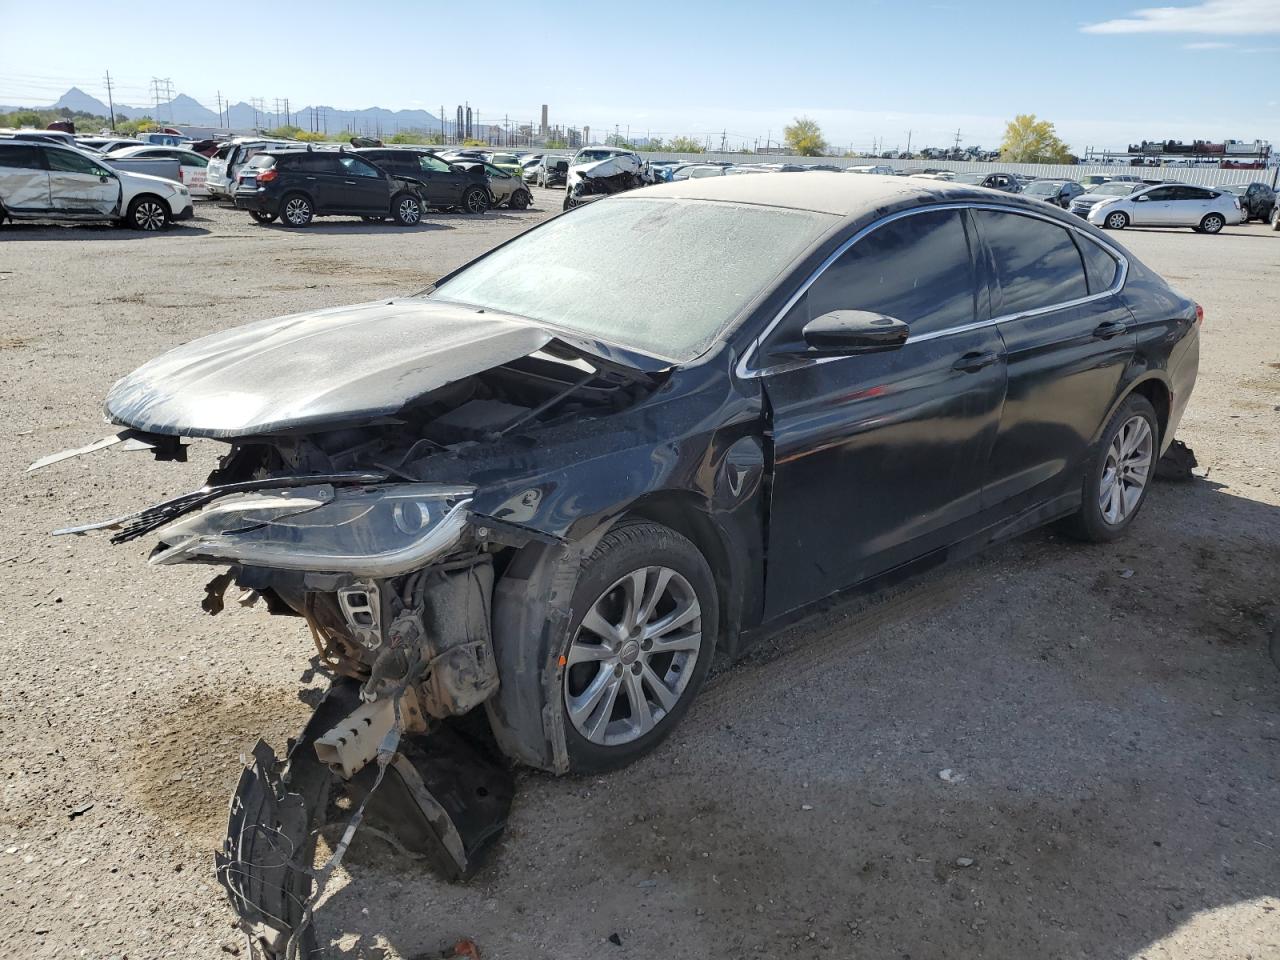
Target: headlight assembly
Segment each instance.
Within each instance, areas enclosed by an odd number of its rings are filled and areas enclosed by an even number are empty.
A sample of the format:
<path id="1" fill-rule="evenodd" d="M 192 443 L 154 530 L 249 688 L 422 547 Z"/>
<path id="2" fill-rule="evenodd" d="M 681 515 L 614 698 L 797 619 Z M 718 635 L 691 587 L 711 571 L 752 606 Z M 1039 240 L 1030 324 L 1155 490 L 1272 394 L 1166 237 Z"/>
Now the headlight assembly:
<path id="1" fill-rule="evenodd" d="M 466 525 L 473 487 L 432 484 L 391 484 L 372 487 L 336 487 L 323 485 L 257 492 L 225 497 L 159 531 L 161 543 L 148 561 L 153 564 L 168 564 L 200 558 L 222 560 L 279 569 L 350 573 L 379 579 L 416 570 L 458 542 Z"/>

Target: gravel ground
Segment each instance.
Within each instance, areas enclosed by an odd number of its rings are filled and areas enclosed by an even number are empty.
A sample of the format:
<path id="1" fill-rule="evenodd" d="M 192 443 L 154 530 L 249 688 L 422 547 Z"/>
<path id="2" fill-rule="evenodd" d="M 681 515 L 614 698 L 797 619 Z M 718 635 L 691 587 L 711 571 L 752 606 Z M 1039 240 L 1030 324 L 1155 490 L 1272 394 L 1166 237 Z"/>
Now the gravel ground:
<path id="1" fill-rule="evenodd" d="M 1188 231 L 1128 231 L 1118 238 L 1206 308 L 1200 382 L 1180 434 L 1197 452 L 1203 476 L 1187 484 L 1159 483 L 1129 537 L 1111 546 L 1084 546 L 1038 531 L 876 601 L 840 607 L 765 642 L 742 664 L 717 672 L 675 736 L 652 757 L 603 780 L 522 775 L 510 830 L 483 873 L 467 887 L 445 886 L 371 835 L 357 842 L 319 915 L 322 939 L 337 958 L 409 958 L 472 935 L 490 960 L 686 957 L 1264 958 L 1280 956 L 1280 676 L 1265 655 L 1265 639 L 1280 619 L 1280 236 L 1257 224 L 1205 238 Z M 559 192 L 540 192 L 534 211 L 436 216 L 416 230 L 327 219 L 302 232 L 253 225 L 245 215 L 201 204 L 195 221 L 160 236 L 96 227 L 5 226 L 0 233 L 0 392 L 7 426 L 0 447 L 8 480 L 0 505 L 0 732 L 0 950 L 21 957 L 219 958 L 243 950 L 210 869 L 241 755 L 261 733 L 280 748 L 310 712 L 297 694 L 313 647 L 298 623 L 237 607 L 212 620 L 198 610 L 207 570 L 145 567 L 146 541 L 113 548 L 102 539 L 50 540 L 47 531 L 73 521 L 100 519 L 200 484 L 212 461 L 197 444 L 190 464 L 155 464 L 144 454 L 106 452 L 24 475 L 33 458 L 103 436 L 98 407 L 110 383 L 147 358 L 188 339 L 244 321 L 411 291 L 558 209 Z"/>

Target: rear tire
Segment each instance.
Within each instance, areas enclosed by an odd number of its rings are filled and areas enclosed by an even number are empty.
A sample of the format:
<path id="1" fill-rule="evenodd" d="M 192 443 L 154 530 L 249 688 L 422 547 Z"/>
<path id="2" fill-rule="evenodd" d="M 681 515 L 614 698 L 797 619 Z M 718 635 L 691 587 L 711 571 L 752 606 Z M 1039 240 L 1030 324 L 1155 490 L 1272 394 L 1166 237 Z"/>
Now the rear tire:
<path id="1" fill-rule="evenodd" d="M 170 212 L 164 201 L 154 195 L 141 195 L 133 200 L 129 205 L 126 216 L 126 220 L 131 228 L 146 232 L 156 232 L 167 228 L 170 223 Z"/>
<path id="2" fill-rule="evenodd" d="M 1120 230 L 1126 228 L 1129 223 L 1128 215 L 1120 211 L 1116 211 L 1107 215 L 1104 219 L 1104 227 L 1108 229 L 1113 229 Z"/>
<path id="3" fill-rule="evenodd" d="M 1065 520 L 1063 525 L 1066 532 L 1080 540 L 1098 543 L 1115 540 L 1124 533 L 1140 511 L 1154 477 L 1160 446 L 1159 424 L 1153 405 L 1140 394 L 1131 394 L 1113 414 L 1088 459 L 1082 486 L 1082 503 L 1078 512 Z"/>
<path id="4" fill-rule="evenodd" d="M 718 597 L 712 572 L 703 555 L 689 540 L 669 528 L 650 522 L 625 522 L 608 531 L 583 566 L 570 604 L 574 614 L 561 651 L 560 703 L 571 770 L 582 774 L 618 768 L 653 750 L 679 722 L 699 690 L 711 664 L 718 628 Z"/>
<path id="5" fill-rule="evenodd" d="M 1212 213 L 1206 215 L 1201 221 L 1198 228 L 1199 232 L 1210 234 L 1216 234 L 1220 232 L 1225 225 L 1225 219 L 1221 214 Z"/>
<path id="6" fill-rule="evenodd" d="M 532 202 L 532 198 L 528 191 L 524 189 L 518 189 L 508 203 L 509 208 L 519 210 L 523 210 L 528 208 Z"/>
<path id="7" fill-rule="evenodd" d="M 463 212 L 470 214 L 481 214 L 489 208 L 489 199 L 487 193 L 482 187 L 472 186 L 465 190 L 461 199 L 461 208 Z"/>
<path id="8" fill-rule="evenodd" d="M 280 210 L 281 223 L 285 226 L 299 228 L 305 227 L 311 223 L 314 216 L 314 208 L 311 200 L 302 194 L 293 193 L 285 196 L 281 203 Z"/>
<path id="9" fill-rule="evenodd" d="M 268 224 L 274 222 L 277 218 L 276 214 L 257 211 L 250 211 L 251 218 L 260 224 Z"/>

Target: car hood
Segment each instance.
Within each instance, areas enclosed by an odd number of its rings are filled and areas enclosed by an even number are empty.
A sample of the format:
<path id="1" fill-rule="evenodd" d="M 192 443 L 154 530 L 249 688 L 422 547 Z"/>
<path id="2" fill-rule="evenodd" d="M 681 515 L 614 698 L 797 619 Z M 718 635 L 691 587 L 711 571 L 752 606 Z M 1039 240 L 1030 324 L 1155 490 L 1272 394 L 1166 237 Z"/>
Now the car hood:
<path id="1" fill-rule="evenodd" d="M 173 189 L 178 185 L 175 181 L 149 174 L 143 174 L 112 167 L 112 171 L 123 180 L 135 181 L 139 182 L 144 186 L 163 186 Z M 110 158 L 104 158 L 108 163 Z M 132 158 L 136 160 L 145 158 Z M 120 159 L 131 159 L 129 158 L 116 158 Z"/>
<path id="2" fill-rule="evenodd" d="M 333 308 L 252 323 L 187 343 L 147 363 L 116 383 L 106 398 L 106 413 L 114 422 L 152 433 L 192 437 L 229 438 L 366 421 L 395 414 L 412 400 L 442 386 L 533 353 L 554 339 L 545 329 L 509 315 L 438 301 L 409 298 Z"/>

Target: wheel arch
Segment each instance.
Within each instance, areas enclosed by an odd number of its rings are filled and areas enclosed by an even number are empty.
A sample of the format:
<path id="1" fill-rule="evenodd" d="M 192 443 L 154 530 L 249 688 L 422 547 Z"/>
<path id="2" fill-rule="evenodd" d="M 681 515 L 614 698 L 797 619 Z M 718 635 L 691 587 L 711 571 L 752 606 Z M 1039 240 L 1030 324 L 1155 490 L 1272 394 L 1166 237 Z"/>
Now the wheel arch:
<path id="1" fill-rule="evenodd" d="M 1150 402 L 1156 411 L 1159 434 L 1159 450 L 1163 451 L 1167 446 L 1167 433 L 1170 420 L 1172 404 L 1172 393 L 1163 370 L 1152 370 L 1129 383 L 1119 394 L 1102 419 L 1092 442 L 1097 442 L 1116 411 L 1130 397 L 1136 394 L 1142 396 Z"/>

